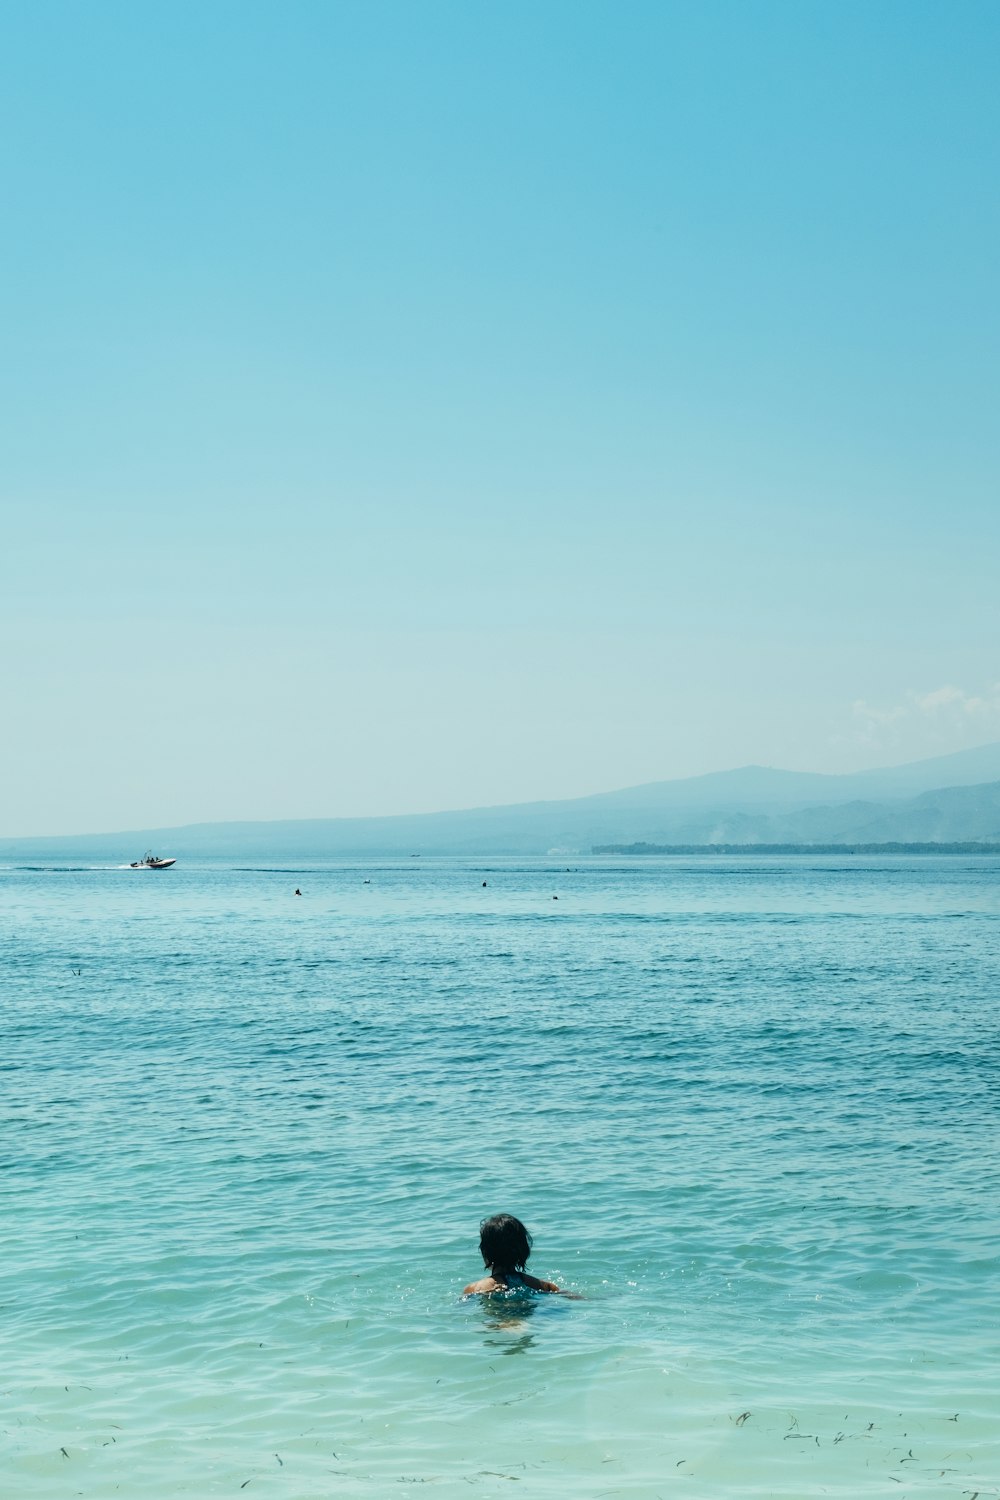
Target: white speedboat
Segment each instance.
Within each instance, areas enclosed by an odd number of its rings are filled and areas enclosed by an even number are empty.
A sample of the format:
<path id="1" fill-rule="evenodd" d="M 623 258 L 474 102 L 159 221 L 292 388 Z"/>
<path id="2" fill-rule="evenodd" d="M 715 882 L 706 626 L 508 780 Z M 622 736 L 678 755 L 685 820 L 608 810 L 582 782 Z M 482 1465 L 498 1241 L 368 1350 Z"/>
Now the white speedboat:
<path id="1" fill-rule="evenodd" d="M 163 858 L 157 857 L 148 852 L 141 861 L 131 862 L 130 869 L 166 869 L 176 864 L 176 858 Z"/>

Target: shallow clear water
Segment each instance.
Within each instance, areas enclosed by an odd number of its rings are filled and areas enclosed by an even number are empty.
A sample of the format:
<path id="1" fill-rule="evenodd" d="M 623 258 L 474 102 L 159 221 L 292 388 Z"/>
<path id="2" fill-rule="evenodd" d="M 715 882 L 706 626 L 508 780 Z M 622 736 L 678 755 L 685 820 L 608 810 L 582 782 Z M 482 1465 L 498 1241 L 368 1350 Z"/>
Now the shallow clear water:
<path id="1" fill-rule="evenodd" d="M 985 859 L 754 859 L 617 862 L 434 861 L 248 869 L 188 863 L 167 871 L 0 869 L 0 1117 L 2 1136 L 0 1459 L 15 1496 L 262 1496 L 277 1500 L 417 1494 L 567 1496 L 988 1496 L 1000 1494 L 1000 1151 L 1000 862 Z M 501 1208 L 520 1215 L 536 1233 L 531 1268 L 586 1297 L 461 1301 L 460 1287 L 478 1274 L 478 1219 Z"/>

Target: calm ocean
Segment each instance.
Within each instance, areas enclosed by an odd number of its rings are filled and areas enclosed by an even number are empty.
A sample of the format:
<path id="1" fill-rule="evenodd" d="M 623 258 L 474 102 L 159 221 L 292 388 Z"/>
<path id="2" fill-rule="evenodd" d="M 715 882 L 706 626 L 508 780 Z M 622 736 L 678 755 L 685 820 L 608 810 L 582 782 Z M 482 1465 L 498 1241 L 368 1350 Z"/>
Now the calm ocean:
<path id="1" fill-rule="evenodd" d="M 400 1496 L 654 1497 L 988 1497 L 1000 1494 L 1000 860 L 800 858 L 438 862 L 243 868 L 185 861 L 169 872 L 8 867 L 0 871 L 0 1072 L 4 1205 L 0 1229 L 2 1492 L 13 1500 L 247 1496 L 251 1500 Z M 478 1221 L 499 1209 L 520 1215 L 536 1235 L 531 1267 L 587 1299 L 460 1300 L 462 1284 L 479 1274 Z"/>

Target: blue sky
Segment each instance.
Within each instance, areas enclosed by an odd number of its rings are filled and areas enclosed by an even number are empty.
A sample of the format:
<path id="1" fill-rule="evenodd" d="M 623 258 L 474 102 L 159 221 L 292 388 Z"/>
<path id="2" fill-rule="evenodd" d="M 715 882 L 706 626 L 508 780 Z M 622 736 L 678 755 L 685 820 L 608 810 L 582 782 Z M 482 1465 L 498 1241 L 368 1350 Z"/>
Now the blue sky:
<path id="1" fill-rule="evenodd" d="M 913 759 L 1000 737 L 998 429 L 998 6 L 988 3 L 662 3 L 41 4 L 0 18 L 2 453 L 0 834 L 70 832 L 211 819 L 384 813 L 564 796 L 754 762 L 833 771 Z"/>

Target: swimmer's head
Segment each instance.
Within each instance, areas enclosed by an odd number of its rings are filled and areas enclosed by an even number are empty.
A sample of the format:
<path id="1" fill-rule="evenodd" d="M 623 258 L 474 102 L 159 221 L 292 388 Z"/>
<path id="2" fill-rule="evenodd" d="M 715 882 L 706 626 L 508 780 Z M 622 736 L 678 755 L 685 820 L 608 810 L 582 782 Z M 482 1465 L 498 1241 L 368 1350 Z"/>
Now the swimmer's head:
<path id="1" fill-rule="evenodd" d="M 488 1268 L 504 1270 L 523 1270 L 531 1251 L 532 1237 L 520 1220 L 508 1214 L 499 1214 L 482 1221 L 480 1235 L 480 1249 L 484 1263 Z"/>

